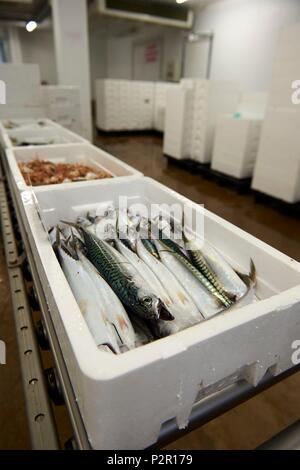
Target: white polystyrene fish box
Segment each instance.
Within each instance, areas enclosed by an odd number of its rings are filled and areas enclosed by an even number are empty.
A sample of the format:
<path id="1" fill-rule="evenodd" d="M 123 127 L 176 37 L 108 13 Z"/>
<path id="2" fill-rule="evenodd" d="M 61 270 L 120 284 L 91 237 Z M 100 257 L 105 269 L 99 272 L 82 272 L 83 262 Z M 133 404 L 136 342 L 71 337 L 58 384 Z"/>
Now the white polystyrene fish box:
<path id="1" fill-rule="evenodd" d="M 80 104 L 80 91 L 79 87 L 73 86 L 51 86 L 47 85 L 41 87 L 42 97 L 43 103 L 47 106 L 72 106 Z"/>
<path id="2" fill-rule="evenodd" d="M 52 129 L 58 127 L 54 122 L 49 119 L 44 118 L 34 119 L 27 118 L 25 119 L 18 118 L 16 119 L 2 119 L 1 123 L 5 132 L 12 130 L 29 130 Z"/>
<path id="3" fill-rule="evenodd" d="M 81 144 L 59 145 L 16 148 L 6 150 L 6 156 L 10 171 L 13 177 L 13 181 L 19 191 L 29 190 L 18 165 L 20 163 L 29 162 L 35 159 L 46 160 L 55 163 L 81 163 L 97 170 L 104 170 L 114 178 L 119 177 L 138 176 L 142 176 L 142 174 L 125 163 L 97 147 L 87 143 Z M 68 188 L 70 184 L 82 186 L 88 184 L 94 184 L 102 180 L 92 180 L 81 182 L 68 182 L 59 184 L 64 188 Z"/>
<path id="4" fill-rule="evenodd" d="M 300 201 L 300 136 L 299 132 L 300 120 L 300 113 L 295 105 L 295 110 L 284 109 L 280 109 L 269 107 L 263 124 L 259 147 L 252 182 L 253 189 L 289 203 L 294 203 Z"/>
<path id="5" fill-rule="evenodd" d="M 256 265 L 258 279 L 257 294 L 261 300 L 254 304 L 223 313 L 207 321 L 175 334 L 117 356 L 97 349 L 54 253 L 36 210 L 38 204 L 45 225 L 49 228 L 63 220 L 72 220 L 99 206 L 118 205 L 119 196 L 126 196 L 130 205 L 137 203 L 175 204 L 187 205 L 191 208 L 193 215 L 200 214 L 201 207 L 148 177 L 132 180 L 113 180 L 81 189 L 77 187 L 40 189 L 35 191 L 36 203 L 32 202 L 32 192 L 22 192 L 22 198 L 26 215 L 25 226 L 51 314 L 92 448 L 103 449 L 142 449 L 156 442 L 163 423 L 175 417 L 179 428 L 187 426 L 193 404 L 201 398 L 240 379 L 245 379 L 255 386 L 268 371 L 275 375 L 292 367 L 293 342 L 300 339 L 300 264 L 210 212 L 204 210 L 204 235 L 237 269 L 248 272 L 250 257 Z"/>
<path id="6" fill-rule="evenodd" d="M 86 143 L 87 141 L 78 135 L 58 125 L 57 125 L 52 129 L 40 129 L 8 130 L 5 135 L 3 135 L 2 139 L 5 147 L 9 148 L 26 146 L 47 145 L 63 144 L 78 143 Z"/>
<path id="7" fill-rule="evenodd" d="M 261 127 L 262 120 L 254 118 L 236 118 L 231 115 L 225 115 L 220 117 L 216 125 L 212 159 L 212 169 L 239 179 L 248 178 L 252 176 L 258 150 Z"/>

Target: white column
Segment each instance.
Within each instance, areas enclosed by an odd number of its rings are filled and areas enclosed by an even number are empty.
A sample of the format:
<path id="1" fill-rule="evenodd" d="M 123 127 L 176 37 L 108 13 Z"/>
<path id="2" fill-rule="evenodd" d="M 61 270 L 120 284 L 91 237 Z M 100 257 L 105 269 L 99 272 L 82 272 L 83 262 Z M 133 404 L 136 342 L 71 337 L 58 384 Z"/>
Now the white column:
<path id="1" fill-rule="evenodd" d="M 10 61 L 15 64 L 19 64 L 23 62 L 21 45 L 19 36 L 18 29 L 17 27 L 9 27 L 8 29 L 9 51 L 10 57 Z"/>
<path id="2" fill-rule="evenodd" d="M 52 8 L 54 31 L 57 70 L 58 76 L 58 83 L 61 85 L 74 85 L 80 87 L 81 97 L 81 111 L 83 135 L 87 139 L 92 140 L 91 92 L 90 75 L 89 41 L 88 32 L 88 23 L 87 0 L 52 0 Z"/>

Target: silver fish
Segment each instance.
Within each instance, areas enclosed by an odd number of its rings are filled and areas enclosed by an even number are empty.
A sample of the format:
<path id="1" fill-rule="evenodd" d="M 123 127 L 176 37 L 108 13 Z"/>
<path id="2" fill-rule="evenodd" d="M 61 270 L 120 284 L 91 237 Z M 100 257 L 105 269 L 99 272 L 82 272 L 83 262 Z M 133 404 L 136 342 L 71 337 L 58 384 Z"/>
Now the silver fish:
<path id="1" fill-rule="evenodd" d="M 102 276 L 108 283 L 122 302 L 134 313 L 142 318 L 155 320 L 162 319 L 168 321 L 174 319 L 164 304 L 156 295 L 151 292 L 145 283 L 142 278 L 137 279 L 137 277 L 133 278 L 132 274 L 128 268 L 128 262 L 121 263 L 116 257 L 109 244 L 104 241 L 99 239 L 82 227 L 75 224 L 76 228 L 80 233 L 84 242 L 88 259 L 92 262 Z"/>
<path id="2" fill-rule="evenodd" d="M 155 274 L 160 281 L 172 303 L 172 307 L 170 310 L 175 319 L 170 326 L 170 328 L 175 330 L 173 332 L 179 331 L 202 321 L 203 321 L 203 317 L 190 296 L 174 275 L 162 261 L 153 241 L 142 239 L 137 241 L 137 252 L 139 256 Z"/>
<path id="3" fill-rule="evenodd" d="M 63 271 L 66 277 L 83 316 L 94 339 L 98 347 L 105 345 L 109 347 L 114 353 L 120 353 L 120 350 L 115 329 L 111 323 L 103 306 L 101 298 L 89 275 L 83 266 L 81 261 L 74 258 L 72 254 L 63 244 L 59 244 L 56 248 Z"/>
<path id="4" fill-rule="evenodd" d="M 162 261 L 175 276 L 180 283 L 190 296 L 204 318 L 208 319 L 224 310 L 224 306 L 221 305 L 218 299 L 209 292 L 196 278 L 185 265 L 180 262 L 174 255 L 172 251 L 169 250 L 158 241 L 154 241 L 158 250 Z"/>

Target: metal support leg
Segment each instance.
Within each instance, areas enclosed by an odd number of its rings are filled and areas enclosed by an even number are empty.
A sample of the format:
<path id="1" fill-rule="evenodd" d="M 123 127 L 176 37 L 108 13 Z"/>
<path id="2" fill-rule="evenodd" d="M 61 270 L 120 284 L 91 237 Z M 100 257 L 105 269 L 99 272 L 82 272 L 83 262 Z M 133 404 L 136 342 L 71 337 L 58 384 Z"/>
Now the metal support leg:
<path id="1" fill-rule="evenodd" d="M 27 299 L 25 285 L 17 251 L 16 242 L 14 235 L 4 183 L 0 182 L 1 226 L 5 251 L 8 267 L 9 279 L 11 290 L 13 309 L 20 359 L 28 420 L 32 446 L 33 449 L 42 450 L 54 450 L 59 448 L 58 440 L 54 423 L 53 415 L 45 384 L 43 371 L 31 315 L 31 311 Z"/>

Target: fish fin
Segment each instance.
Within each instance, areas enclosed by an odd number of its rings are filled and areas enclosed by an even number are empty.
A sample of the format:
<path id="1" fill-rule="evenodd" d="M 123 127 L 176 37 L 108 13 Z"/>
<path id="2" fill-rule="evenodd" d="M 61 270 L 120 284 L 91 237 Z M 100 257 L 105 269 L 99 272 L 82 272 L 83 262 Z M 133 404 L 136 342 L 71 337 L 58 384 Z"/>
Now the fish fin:
<path id="1" fill-rule="evenodd" d="M 251 257 L 250 264 L 250 270 L 249 277 L 251 281 L 252 285 L 256 286 L 257 284 L 257 273 L 255 265 L 253 260 Z"/>
<path id="2" fill-rule="evenodd" d="M 182 238 L 184 243 L 184 247 L 189 241 L 188 238 L 185 232 L 185 212 L 183 209 L 182 218 L 181 224 L 182 226 Z"/>
<path id="3" fill-rule="evenodd" d="M 77 245 L 77 243 L 78 237 L 76 237 L 71 227 L 71 233 L 67 240 L 67 245 L 68 243 L 71 247 L 74 253 L 74 258 L 75 256 L 78 261 L 79 259 Z"/>
<path id="4" fill-rule="evenodd" d="M 103 343 L 102 346 L 105 346 L 109 348 L 109 350 L 111 350 L 114 354 L 118 354 L 117 353 L 111 345 L 112 344 L 107 343 Z"/>
<path id="5" fill-rule="evenodd" d="M 120 238 L 119 223 L 119 211 L 117 211 L 116 216 L 116 234 L 118 238 Z"/>
<path id="6" fill-rule="evenodd" d="M 93 224 L 95 223 L 96 219 L 96 217 L 91 216 L 89 211 L 88 211 L 86 216 L 87 220 L 88 220 Z"/>
<path id="7" fill-rule="evenodd" d="M 65 244 L 63 245 L 62 243 L 61 248 L 67 255 L 73 259 L 73 260 L 78 261 L 79 259 L 76 253 L 75 254 L 70 251 Z"/>
<path id="8" fill-rule="evenodd" d="M 80 248 L 84 254 L 85 256 L 86 254 L 86 247 L 84 243 L 78 236 L 74 235 L 76 242 L 80 247 Z"/>
<path id="9" fill-rule="evenodd" d="M 118 330 L 115 324 L 111 322 L 110 323 L 113 328 L 114 328 L 115 332 L 116 335 L 118 339 L 120 344 L 119 345 L 119 346 L 124 344 L 124 342 L 123 342 Z"/>
<path id="10" fill-rule="evenodd" d="M 159 253 L 161 253 L 165 252 L 170 253 L 174 255 L 174 252 L 170 249 L 161 249 L 160 248 Z"/>
<path id="11" fill-rule="evenodd" d="M 151 256 L 154 256 L 157 260 L 161 261 L 161 258 L 158 251 L 157 252 L 151 253 L 149 253 L 153 255 Z"/>
<path id="12" fill-rule="evenodd" d="M 251 259 L 250 262 L 250 270 L 249 274 L 240 273 L 238 270 L 234 270 L 237 274 L 246 285 L 249 289 L 252 286 L 256 286 L 257 282 L 257 274 L 255 265 L 253 259 Z"/>
<path id="13" fill-rule="evenodd" d="M 140 239 L 144 247 L 147 251 L 150 254 L 155 258 L 160 261 L 161 261 L 161 256 L 160 258 L 159 252 L 154 243 L 152 239 L 151 241 L 151 238 L 147 239 L 140 238 L 142 239 Z M 153 248 L 153 250 L 150 250 L 146 242 L 144 244 L 144 240 L 151 244 Z"/>
<path id="14" fill-rule="evenodd" d="M 60 229 L 58 225 L 56 228 L 56 240 L 55 242 L 56 248 L 60 246 L 61 244 Z"/>

